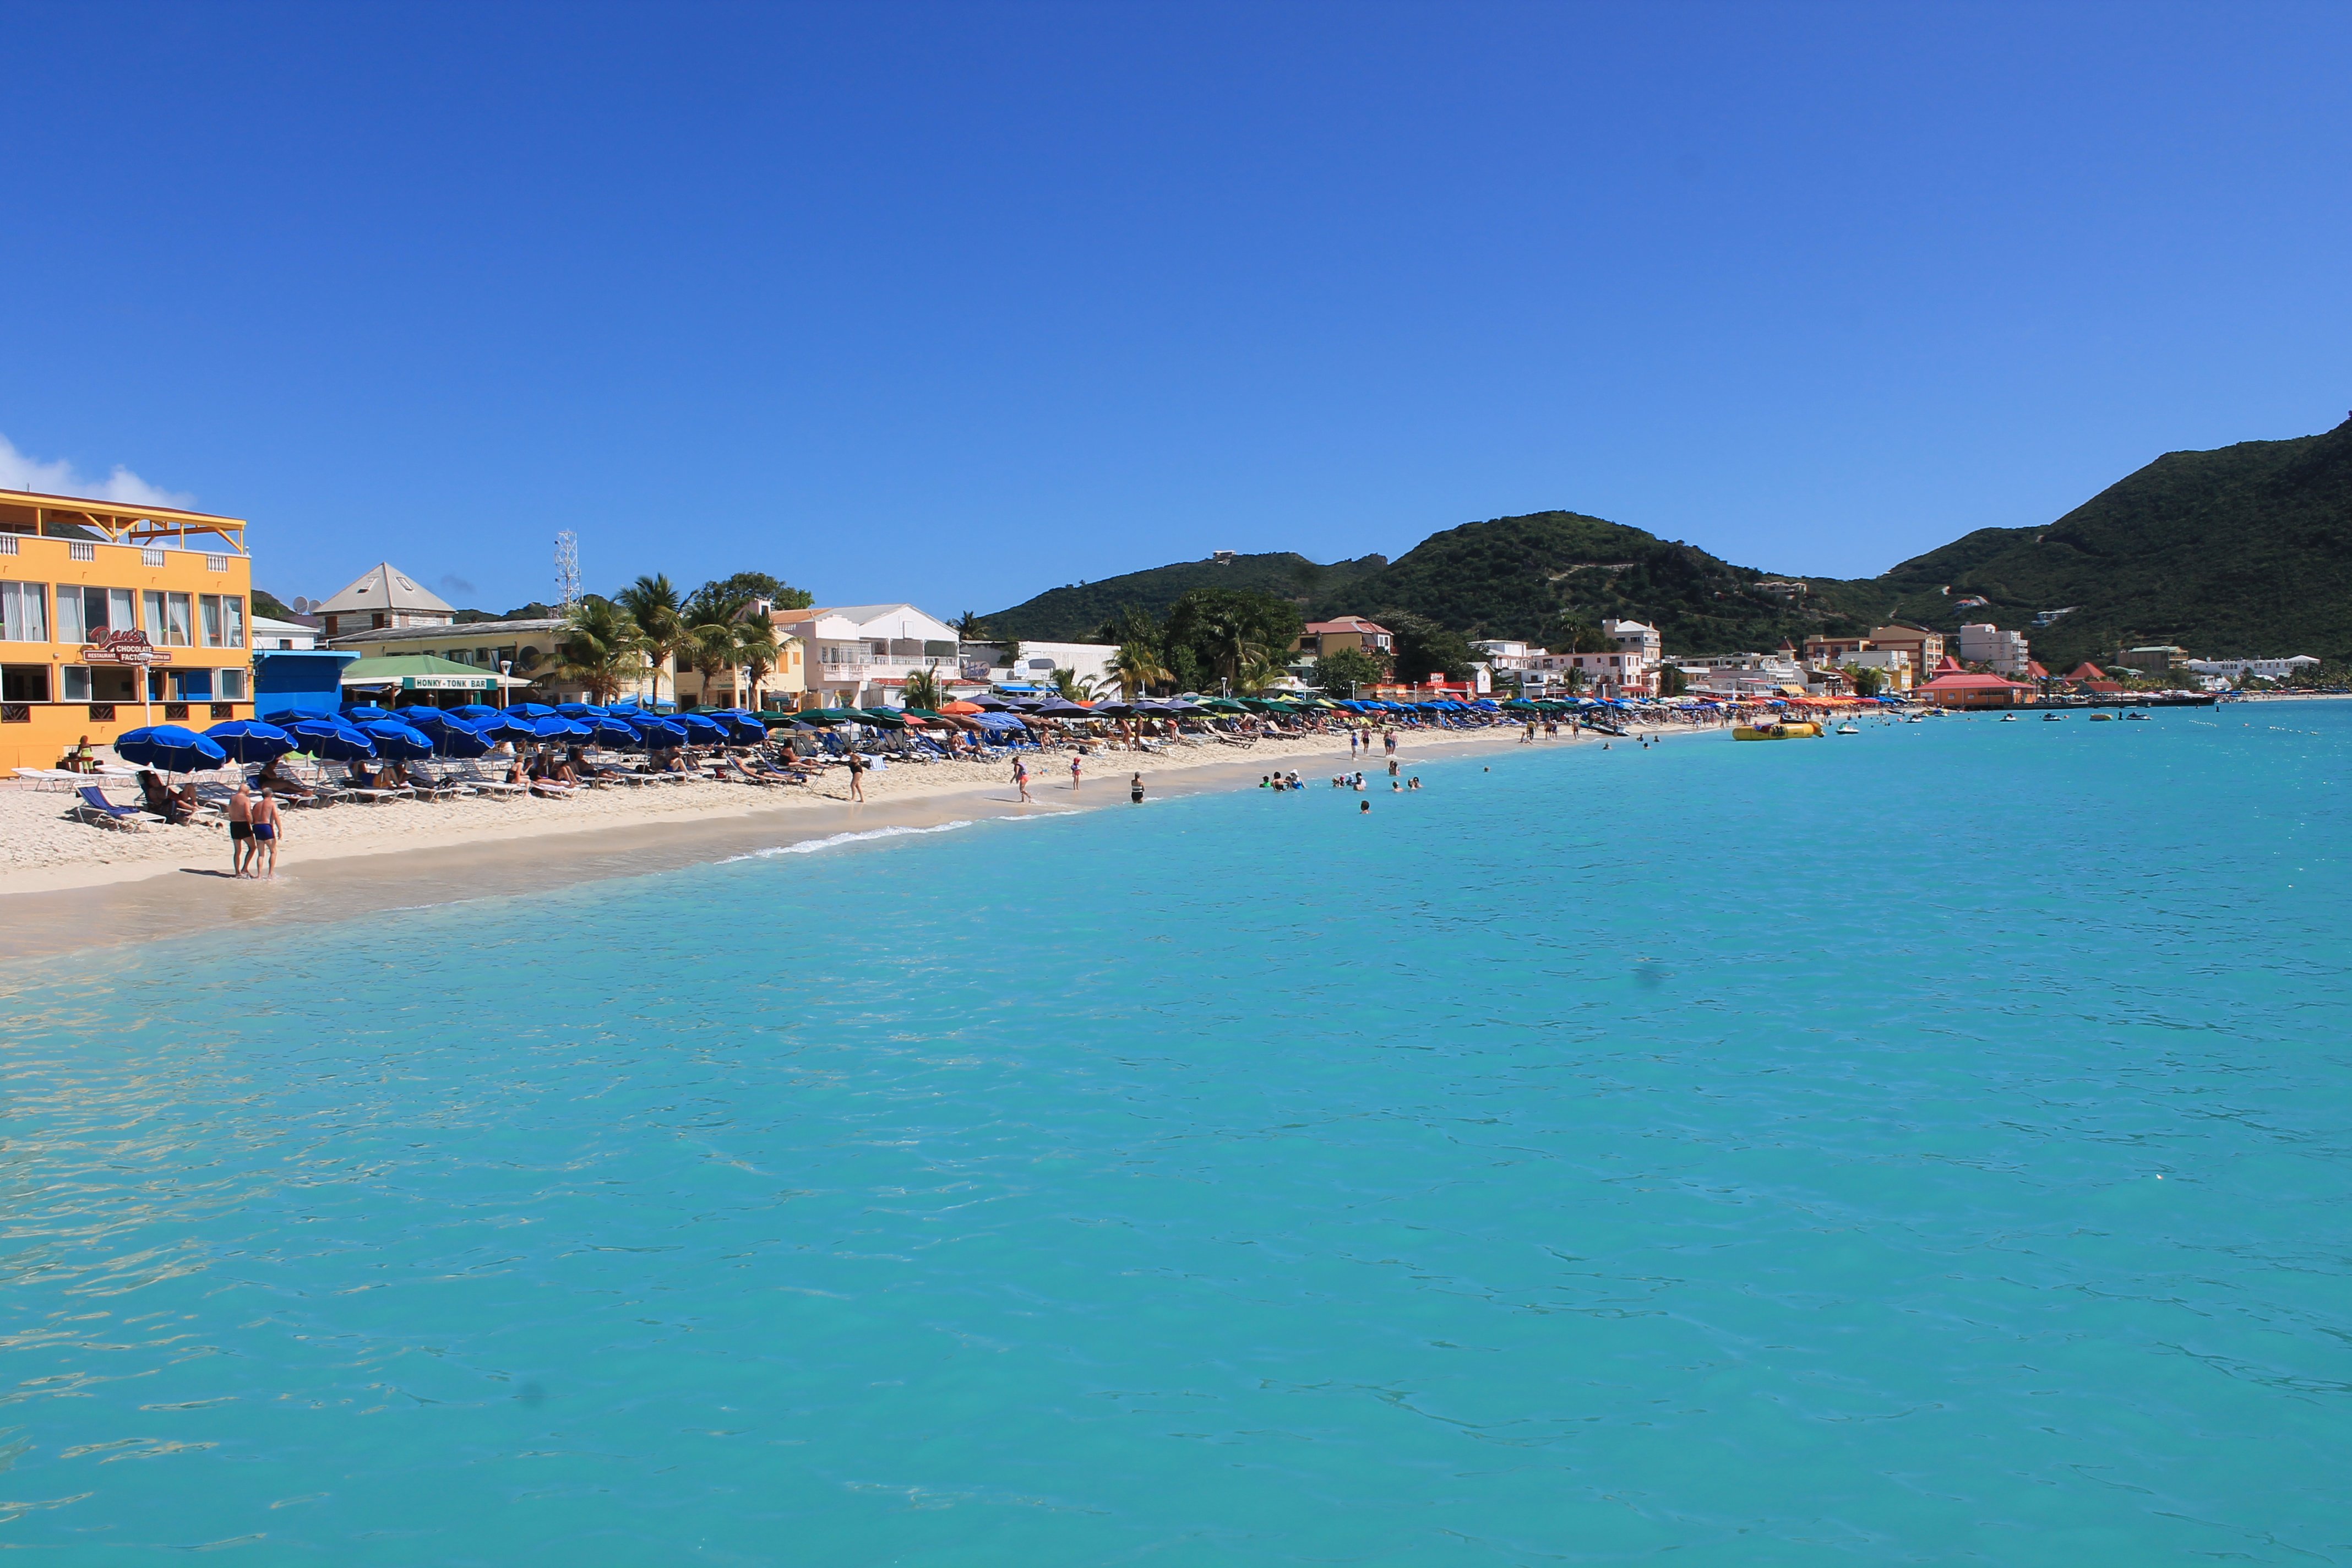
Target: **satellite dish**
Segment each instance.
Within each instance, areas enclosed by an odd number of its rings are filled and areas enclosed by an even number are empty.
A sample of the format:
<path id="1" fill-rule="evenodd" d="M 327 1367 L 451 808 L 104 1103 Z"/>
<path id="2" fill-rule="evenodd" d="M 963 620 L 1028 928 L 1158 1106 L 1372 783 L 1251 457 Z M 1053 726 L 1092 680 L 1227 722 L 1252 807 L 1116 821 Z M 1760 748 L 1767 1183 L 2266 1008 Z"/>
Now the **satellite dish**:
<path id="1" fill-rule="evenodd" d="M 299 595 L 291 602 L 291 607 L 297 614 L 308 614 L 313 606 L 311 601 Z"/>

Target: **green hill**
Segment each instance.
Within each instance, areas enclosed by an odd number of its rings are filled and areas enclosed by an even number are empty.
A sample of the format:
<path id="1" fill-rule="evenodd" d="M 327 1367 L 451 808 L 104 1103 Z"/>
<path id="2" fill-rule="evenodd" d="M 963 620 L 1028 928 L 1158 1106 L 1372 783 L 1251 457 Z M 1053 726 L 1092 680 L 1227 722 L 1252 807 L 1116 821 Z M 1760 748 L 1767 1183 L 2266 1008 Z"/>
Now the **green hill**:
<path id="1" fill-rule="evenodd" d="M 1081 638 L 1127 604 L 1160 614 L 1190 587 L 1254 588 L 1296 600 L 1316 616 L 1411 611 L 1465 635 L 1555 643 L 1568 628 L 1617 616 L 1655 624 L 1676 654 L 1768 649 L 1811 634 L 1850 635 L 1898 617 L 1949 633 L 1966 620 L 2024 631 L 2042 663 L 2057 669 L 2138 643 L 2176 643 L 2202 657 L 2311 655 L 2352 663 L 2352 420 L 2324 435 L 2164 455 L 2046 526 L 1978 531 L 1867 580 L 1774 576 L 1635 528 L 1571 512 L 1549 511 L 1470 523 L 1434 534 L 1392 563 L 1376 555 L 1319 568 L 1293 553 L 1239 556 L 1227 565 L 1192 562 L 1051 592 L 991 617 L 1001 636 Z"/>
<path id="2" fill-rule="evenodd" d="M 1375 554 L 1350 561 L 1320 565 L 1294 552 L 1236 555 L 1222 565 L 1213 560 L 1174 563 L 1099 581 L 1052 589 L 1022 604 L 984 617 L 995 637 L 1051 641 L 1085 641 L 1122 609 L 1133 605 L 1160 618 L 1182 594 L 1195 588 L 1217 588 L 1269 593 L 1302 603 L 1387 564 L 1385 557 Z"/>
<path id="3" fill-rule="evenodd" d="M 2053 669 L 2133 644 L 2173 643 L 2210 658 L 2310 654 L 2333 660 L 2352 659 L 2352 420 L 2324 435 L 2166 454 L 2043 528 L 1985 529 L 1898 565 L 1875 581 L 1905 613 L 1940 628 L 1976 619 L 2026 632 L 2040 660 Z M 1961 596 L 1981 596 L 1990 603 L 1962 612 L 1950 607 Z M 2070 611 L 2044 627 L 2032 625 L 2037 612 Z"/>
<path id="4" fill-rule="evenodd" d="M 1569 624 L 1594 625 L 1605 617 L 1637 619 L 1658 626 L 1670 650 L 1696 652 L 1773 647 L 1816 632 L 1843 633 L 1860 627 L 1875 596 L 1838 580 L 1779 577 L 1728 563 L 1697 547 L 1592 517 L 1561 510 L 1465 524 L 1433 536 L 1393 563 L 1326 593 L 1316 601 L 1318 614 L 1377 614 L 1397 608 L 1419 614 L 1472 637 L 1547 642 Z"/>

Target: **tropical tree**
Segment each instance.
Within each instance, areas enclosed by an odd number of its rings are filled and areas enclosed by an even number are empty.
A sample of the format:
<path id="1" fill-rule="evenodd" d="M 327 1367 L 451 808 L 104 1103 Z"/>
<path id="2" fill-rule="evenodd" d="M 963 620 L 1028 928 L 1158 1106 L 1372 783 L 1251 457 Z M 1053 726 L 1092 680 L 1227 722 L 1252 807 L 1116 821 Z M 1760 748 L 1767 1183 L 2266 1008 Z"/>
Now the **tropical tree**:
<path id="1" fill-rule="evenodd" d="M 1282 685 L 1288 678 L 1287 662 L 1281 655 L 1258 647 L 1234 678 L 1234 691 L 1242 696 L 1259 696 Z"/>
<path id="2" fill-rule="evenodd" d="M 1259 658 L 1280 658 L 1297 642 L 1303 622 L 1296 603 L 1264 593 L 1205 588 L 1188 591 L 1172 605 L 1160 643 L 1162 654 L 1181 680 L 1191 679 L 1195 671 L 1213 672 L 1234 683 Z"/>
<path id="3" fill-rule="evenodd" d="M 1686 693 L 1689 687 L 1688 675 L 1680 667 L 1671 664 L 1663 664 L 1659 670 L 1659 695 L 1663 698 L 1679 697 Z"/>
<path id="4" fill-rule="evenodd" d="M 986 622 L 974 612 L 966 609 L 953 626 L 960 640 L 965 642 L 983 642 L 992 640 L 993 635 Z"/>
<path id="5" fill-rule="evenodd" d="M 1057 668 L 1052 671 L 1053 685 L 1062 697 L 1070 701 L 1089 701 L 1095 697 L 1096 684 L 1094 678 L 1082 678 L 1074 668 Z"/>
<path id="6" fill-rule="evenodd" d="M 1852 684 L 1853 692 L 1858 697 L 1869 698 L 1877 696 L 1883 689 L 1885 680 L 1884 672 L 1875 668 L 1851 664 L 1842 668 Z"/>
<path id="7" fill-rule="evenodd" d="M 924 668 L 911 671 L 906 679 L 903 700 L 907 708 L 936 711 L 947 701 L 945 685 L 932 669 Z"/>
<path id="8" fill-rule="evenodd" d="M 616 700 L 623 687 L 646 670 L 642 629 L 616 603 L 596 595 L 588 595 L 572 608 L 555 645 L 555 669 L 559 675 L 579 681 L 594 702 L 604 703 Z"/>
<path id="9" fill-rule="evenodd" d="M 1108 677 L 1119 686 L 1123 700 L 1132 702 L 1139 696 L 1148 694 L 1150 686 L 1173 682 L 1175 677 L 1165 666 L 1156 647 L 1149 641 L 1130 640 L 1120 643 L 1108 668 Z"/>
<path id="10" fill-rule="evenodd" d="M 719 594 L 742 599 L 756 597 L 766 600 L 779 609 L 804 609 L 813 605 L 813 595 L 808 591 L 793 587 L 772 574 L 752 571 L 737 573 L 725 579 L 705 584 L 697 595 Z"/>
<path id="11" fill-rule="evenodd" d="M 641 575 L 615 596 L 615 602 L 638 630 L 638 648 L 653 668 L 653 696 L 657 701 L 660 668 L 679 653 L 688 642 L 688 627 L 679 594 L 665 574 Z"/>
<path id="12" fill-rule="evenodd" d="M 1313 682 L 1319 689 L 1334 697 L 1344 698 L 1353 695 L 1358 687 L 1374 684 L 1384 678 L 1385 671 L 1380 660 L 1361 649 L 1342 647 L 1323 656 L 1314 665 Z"/>
<path id="13" fill-rule="evenodd" d="M 734 655 L 741 673 L 742 706 L 756 711 L 759 706 L 760 684 L 774 668 L 781 647 L 773 626 L 765 614 L 754 612 L 744 616 L 734 624 Z"/>

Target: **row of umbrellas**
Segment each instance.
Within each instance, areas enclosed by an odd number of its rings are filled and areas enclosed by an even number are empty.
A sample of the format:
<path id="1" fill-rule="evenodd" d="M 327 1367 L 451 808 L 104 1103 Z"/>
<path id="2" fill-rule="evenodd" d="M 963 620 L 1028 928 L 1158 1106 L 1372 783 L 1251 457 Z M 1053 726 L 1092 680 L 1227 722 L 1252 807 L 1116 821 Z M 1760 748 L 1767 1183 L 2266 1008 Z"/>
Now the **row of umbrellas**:
<path id="1" fill-rule="evenodd" d="M 523 704 L 503 709 L 477 704 L 446 710 L 417 706 L 391 710 L 365 704 L 347 705 L 339 715 L 285 710 L 255 721 L 227 721 L 200 733 L 173 724 L 125 731 L 113 748 L 127 763 L 173 773 L 199 772 L 236 763 L 266 763 L 296 751 L 332 763 L 377 758 L 392 761 L 479 757 L 503 742 L 593 743 L 618 749 L 656 749 L 691 744 L 757 743 L 768 731 L 756 716 L 740 710 L 658 715 L 641 709 L 576 704 Z"/>

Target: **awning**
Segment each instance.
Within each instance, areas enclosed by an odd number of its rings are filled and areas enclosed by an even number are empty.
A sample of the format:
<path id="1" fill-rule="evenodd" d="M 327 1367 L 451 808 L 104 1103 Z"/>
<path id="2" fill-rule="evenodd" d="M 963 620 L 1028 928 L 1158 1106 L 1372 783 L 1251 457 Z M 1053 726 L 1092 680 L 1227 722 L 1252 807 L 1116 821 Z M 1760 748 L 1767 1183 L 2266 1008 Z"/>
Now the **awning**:
<path id="1" fill-rule="evenodd" d="M 429 691 L 487 691 L 532 684 L 528 679 L 503 676 L 495 671 L 429 655 L 397 655 L 360 658 L 342 669 L 340 684 L 344 687 L 394 688 L 404 690 Z"/>

